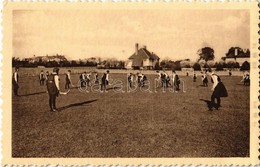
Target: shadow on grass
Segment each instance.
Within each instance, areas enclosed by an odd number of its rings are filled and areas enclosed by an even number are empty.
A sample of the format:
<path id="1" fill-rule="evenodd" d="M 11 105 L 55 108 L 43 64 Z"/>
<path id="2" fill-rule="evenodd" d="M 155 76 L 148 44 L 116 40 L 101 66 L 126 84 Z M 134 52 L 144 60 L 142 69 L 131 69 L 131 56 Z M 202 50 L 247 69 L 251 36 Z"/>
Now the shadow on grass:
<path id="1" fill-rule="evenodd" d="M 59 112 L 60 111 L 73 107 L 81 106 L 87 104 L 97 101 L 97 99 L 93 99 L 95 100 L 91 100 L 77 103 L 69 104 L 69 105 L 58 108 Z"/>
<path id="2" fill-rule="evenodd" d="M 114 90 L 122 88 L 123 87 L 111 87 L 109 88 L 105 89 L 107 90 Z"/>
<path id="3" fill-rule="evenodd" d="M 213 107 L 210 100 L 200 99 L 200 100 L 205 102 L 206 103 L 209 110 L 211 110 Z"/>
<path id="4" fill-rule="evenodd" d="M 200 85 L 198 86 L 207 88 L 209 86 Z"/>
<path id="5" fill-rule="evenodd" d="M 25 96 L 29 96 L 41 94 L 46 93 L 47 95 L 47 92 L 45 91 L 41 91 L 43 92 L 37 92 L 28 94 L 20 95 L 18 95 L 22 97 Z"/>

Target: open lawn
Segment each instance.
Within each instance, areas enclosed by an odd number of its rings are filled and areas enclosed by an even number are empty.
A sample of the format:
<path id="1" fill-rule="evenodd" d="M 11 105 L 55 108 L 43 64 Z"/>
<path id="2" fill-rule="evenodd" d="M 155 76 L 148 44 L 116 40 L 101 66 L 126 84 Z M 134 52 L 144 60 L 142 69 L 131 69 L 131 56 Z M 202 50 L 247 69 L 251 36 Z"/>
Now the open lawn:
<path id="1" fill-rule="evenodd" d="M 218 110 L 208 111 L 206 100 L 210 100 L 212 83 L 209 83 L 209 87 L 202 87 L 200 76 L 195 84 L 190 77 L 181 76 L 180 78 L 185 81 L 186 92 L 173 93 L 167 92 L 163 93 L 159 87 L 156 94 L 153 88 L 151 93 L 140 91 L 128 93 L 116 92 L 110 88 L 107 93 L 101 93 L 93 92 L 87 93 L 81 92 L 76 88 L 72 89 L 68 95 L 60 95 L 57 100 L 57 107 L 61 110 L 58 112 L 49 112 L 48 99 L 45 86 L 40 86 L 37 77 L 31 77 L 27 76 L 20 78 L 20 87 L 19 91 L 20 97 L 13 97 L 12 122 L 12 156 L 15 157 L 249 157 L 249 87 L 245 87 L 240 83 L 241 77 L 231 76 L 233 77 L 221 76 L 222 80 L 227 88 L 229 95 L 227 98 L 222 98 L 222 107 Z M 124 90 L 126 90 L 126 74 L 111 74 L 109 78 L 123 80 Z M 79 77 L 78 75 L 72 75 L 72 81 L 76 84 Z M 64 88 L 64 74 L 61 77 L 61 88 Z M 147 75 L 148 79 L 153 80 L 156 75 Z"/>

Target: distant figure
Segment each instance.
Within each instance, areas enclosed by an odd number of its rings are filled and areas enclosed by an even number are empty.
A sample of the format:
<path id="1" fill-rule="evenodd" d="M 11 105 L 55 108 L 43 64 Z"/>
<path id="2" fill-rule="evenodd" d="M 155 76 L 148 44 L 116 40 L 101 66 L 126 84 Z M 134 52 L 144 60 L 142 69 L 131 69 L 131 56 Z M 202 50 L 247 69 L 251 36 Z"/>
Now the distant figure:
<path id="1" fill-rule="evenodd" d="M 97 74 L 97 71 L 94 75 L 95 84 L 99 84 L 98 72 Z"/>
<path id="2" fill-rule="evenodd" d="M 13 74 L 12 78 L 12 82 L 14 94 L 16 96 L 20 96 L 18 94 L 19 84 L 18 86 L 19 77 L 18 73 L 19 69 L 18 67 L 15 67 L 15 72 Z"/>
<path id="3" fill-rule="evenodd" d="M 172 86 L 171 85 L 170 80 L 170 76 L 164 71 L 165 79 L 165 83 L 166 87 Z"/>
<path id="4" fill-rule="evenodd" d="M 143 87 L 145 86 L 145 82 L 147 79 L 147 77 L 143 74 L 141 74 L 140 82 L 140 86 Z"/>
<path id="5" fill-rule="evenodd" d="M 47 81 L 49 76 L 49 72 L 47 71 L 46 70 L 45 77 L 46 83 L 47 85 Z"/>
<path id="6" fill-rule="evenodd" d="M 133 86 L 132 83 L 133 85 L 134 77 L 132 73 L 131 73 L 129 74 L 128 74 L 127 78 L 129 85 L 130 88 Z"/>
<path id="7" fill-rule="evenodd" d="M 40 86 L 43 86 L 45 81 L 45 79 L 43 70 L 42 69 L 39 75 L 39 78 Z"/>
<path id="8" fill-rule="evenodd" d="M 161 87 L 165 88 L 166 86 L 166 76 L 164 72 L 163 72 L 159 75 L 161 75 L 160 79 L 161 77 Z"/>
<path id="9" fill-rule="evenodd" d="M 49 104 L 50 110 L 54 112 L 57 111 L 56 104 L 56 98 L 59 94 L 60 89 L 59 86 L 59 68 L 55 68 L 54 67 L 53 72 L 49 77 L 47 83 L 47 88 L 49 96 Z"/>
<path id="10" fill-rule="evenodd" d="M 189 71 L 186 71 L 186 76 L 189 76 Z"/>
<path id="11" fill-rule="evenodd" d="M 208 82 L 207 75 L 207 71 L 203 72 L 205 73 L 201 72 L 202 74 L 202 78 L 203 86 L 208 87 Z"/>
<path id="12" fill-rule="evenodd" d="M 103 91 L 107 92 L 107 88 L 106 90 L 108 83 L 109 85 L 109 70 L 107 70 L 106 73 L 103 74 L 101 84 L 101 91 Z"/>
<path id="13" fill-rule="evenodd" d="M 232 76 L 232 74 L 231 70 L 228 70 L 229 76 Z"/>
<path id="14" fill-rule="evenodd" d="M 176 73 L 174 69 L 172 72 L 172 80 L 175 93 L 176 91 L 177 93 L 180 89 L 179 90 L 180 81 L 179 77 Z"/>
<path id="15" fill-rule="evenodd" d="M 137 73 L 137 76 L 138 86 L 142 86 L 141 79 L 142 81 L 143 75 L 140 71 L 140 73 Z"/>
<path id="16" fill-rule="evenodd" d="M 211 80 L 213 84 L 212 90 L 213 92 L 211 96 L 211 104 L 210 109 L 211 111 L 213 107 L 217 109 L 218 110 L 221 105 L 221 99 L 219 98 L 223 97 L 227 97 L 228 95 L 228 93 L 226 89 L 219 76 L 217 75 L 213 72 L 211 74 Z M 215 98 L 217 101 L 217 103 L 215 103 Z"/>
<path id="17" fill-rule="evenodd" d="M 194 71 L 193 78 L 193 82 L 196 82 L 197 76 L 197 75 Z"/>
<path id="18" fill-rule="evenodd" d="M 68 70 L 67 74 L 66 72 L 65 81 L 65 89 L 70 89 L 70 84 L 72 84 L 71 79 L 71 70 Z"/>
<path id="19" fill-rule="evenodd" d="M 84 72 L 80 75 L 79 79 L 80 78 L 81 87 L 85 87 L 86 85 L 86 72 Z"/>
<path id="20" fill-rule="evenodd" d="M 250 75 L 246 70 L 243 75 L 243 79 L 242 80 L 245 86 L 249 86 L 250 84 Z"/>
<path id="21" fill-rule="evenodd" d="M 86 85 L 89 86 L 90 86 L 90 82 L 91 80 L 90 75 L 91 77 L 91 72 L 89 72 L 85 75 Z"/>

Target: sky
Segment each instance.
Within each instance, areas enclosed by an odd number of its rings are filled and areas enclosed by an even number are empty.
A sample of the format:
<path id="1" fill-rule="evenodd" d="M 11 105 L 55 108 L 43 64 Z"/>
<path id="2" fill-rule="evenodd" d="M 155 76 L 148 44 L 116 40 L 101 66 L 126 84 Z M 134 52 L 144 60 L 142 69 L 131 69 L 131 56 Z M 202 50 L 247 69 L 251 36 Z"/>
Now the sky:
<path id="1" fill-rule="evenodd" d="M 112 58 L 116 58 L 120 60 L 127 60 L 135 51 L 135 43 L 139 43 L 139 47 L 145 45 L 150 52 L 154 52 L 162 59 L 166 59 L 179 60 L 188 58 L 195 61 L 198 57 L 197 52 L 200 48 L 208 46 L 213 48 L 215 52 L 215 60 L 218 60 L 225 55 L 230 47 L 238 46 L 244 49 L 250 48 L 250 18 L 249 11 L 245 10 L 106 10 L 101 10 L 17 10 L 13 11 L 13 57 L 26 58 L 24 57 L 40 56 L 58 54 L 65 55 L 68 59 L 73 60 L 82 59 L 91 57 Z"/>

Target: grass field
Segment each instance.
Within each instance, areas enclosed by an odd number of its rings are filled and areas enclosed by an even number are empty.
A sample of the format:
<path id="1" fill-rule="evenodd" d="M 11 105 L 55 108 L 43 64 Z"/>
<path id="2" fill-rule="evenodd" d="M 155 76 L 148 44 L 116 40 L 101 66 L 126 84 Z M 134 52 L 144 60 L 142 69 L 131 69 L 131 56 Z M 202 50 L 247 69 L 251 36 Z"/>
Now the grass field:
<path id="1" fill-rule="evenodd" d="M 45 86 L 40 86 L 37 77 L 27 77 L 20 78 L 20 87 L 19 91 L 20 97 L 13 97 L 12 122 L 12 156 L 15 157 L 249 157 L 249 87 L 245 87 L 240 83 L 241 77 L 232 76 L 234 77 L 223 76 L 221 77 L 228 90 L 229 97 L 222 99 L 222 108 L 219 110 L 208 111 L 206 100 L 210 100 L 211 92 L 211 83 L 206 87 L 202 87 L 200 77 L 194 84 L 191 78 L 182 76 L 181 79 L 185 80 L 186 92 L 172 93 L 168 92 L 164 93 L 159 88 L 157 93 L 151 93 L 139 91 L 128 93 L 121 93 L 115 92 L 111 89 L 106 93 L 94 93 L 96 92 L 85 93 L 81 92 L 77 89 L 72 89 L 68 95 L 62 95 L 57 98 L 57 107 L 61 110 L 58 112 L 50 112 L 48 105 L 48 96 Z M 125 74 L 111 74 L 110 78 L 117 79 L 122 79 L 126 87 L 126 78 Z M 79 77 L 78 75 L 72 75 L 72 79 L 75 84 Z M 61 87 L 64 88 L 64 76 L 61 76 Z M 149 79 L 153 80 L 156 75 L 148 75 Z"/>

